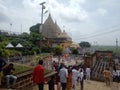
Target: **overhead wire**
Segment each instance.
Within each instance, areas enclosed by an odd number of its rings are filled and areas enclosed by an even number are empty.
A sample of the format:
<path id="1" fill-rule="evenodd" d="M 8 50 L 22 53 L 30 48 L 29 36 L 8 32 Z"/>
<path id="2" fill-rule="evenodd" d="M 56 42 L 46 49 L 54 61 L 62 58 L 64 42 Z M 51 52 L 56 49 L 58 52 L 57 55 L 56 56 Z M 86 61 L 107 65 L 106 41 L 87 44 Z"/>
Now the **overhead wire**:
<path id="1" fill-rule="evenodd" d="M 105 30 L 110 31 L 111 27 L 112 29 L 118 27 L 120 28 L 120 24 L 117 25 L 113 25 L 115 26 L 105 28 L 101 30 L 101 28 L 99 31 L 105 32 L 107 31 Z M 98 34 L 102 32 L 97 33 L 99 32 L 95 33 L 97 32 L 91 32 L 93 33 L 81 34 L 80 35 L 80 36 L 84 36 L 94 34 Z M 97 29 L 97 31 L 98 31 L 98 30 Z"/>
<path id="2" fill-rule="evenodd" d="M 114 32 L 119 31 L 120 31 L 120 28 L 115 28 L 117 29 L 113 29 L 108 31 L 108 30 L 103 32 L 92 34 L 94 35 L 89 34 L 91 35 L 83 35 L 86 37 L 82 37 L 78 39 L 76 39 L 74 40 L 86 39 L 97 37 L 103 35 L 107 35 Z"/>

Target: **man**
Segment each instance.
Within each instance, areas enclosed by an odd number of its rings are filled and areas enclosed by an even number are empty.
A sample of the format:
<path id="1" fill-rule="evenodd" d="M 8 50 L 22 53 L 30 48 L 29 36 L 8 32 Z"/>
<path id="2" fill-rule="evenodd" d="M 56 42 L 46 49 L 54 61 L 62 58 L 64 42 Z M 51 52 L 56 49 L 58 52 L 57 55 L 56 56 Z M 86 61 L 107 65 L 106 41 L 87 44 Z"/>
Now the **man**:
<path id="1" fill-rule="evenodd" d="M 44 73 L 43 60 L 39 60 L 38 65 L 34 68 L 33 73 L 33 80 L 37 85 L 38 83 L 38 86 L 39 90 L 44 90 L 44 81 L 45 81 L 44 77 Z"/>
<path id="2" fill-rule="evenodd" d="M 118 70 L 114 69 L 113 72 L 113 81 L 116 81 L 116 83 L 119 79 L 119 74 Z"/>
<path id="3" fill-rule="evenodd" d="M 6 79 L 8 88 L 10 87 L 11 83 L 10 81 L 12 80 L 12 84 L 13 86 L 16 82 L 17 78 L 14 74 L 13 76 L 13 71 L 15 71 L 14 65 L 11 63 L 3 69 L 3 73 L 5 78 Z"/>
<path id="4" fill-rule="evenodd" d="M 55 85 L 54 80 L 54 75 L 52 75 L 50 79 L 47 83 L 48 83 L 48 89 L 51 90 L 55 90 L 54 83 Z"/>
<path id="5" fill-rule="evenodd" d="M 72 85 L 73 83 L 72 87 L 73 85 L 73 90 L 76 90 L 76 85 L 79 73 L 78 69 L 77 71 L 77 66 L 73 66 L 72 73 Z"/>
<path id="6" fill-rule="evenodd" d="M 7 64 L 4 59 L 0 57 L 0 71 L 1 71 L 3 67 Z"/>
<path id="7" fill-rule="evenodd" d="M 90 80 L 90 75 L 91 71 L 90 67 L 87 67 L 86 70 L 86 80 Z"/>
<path id="8" fill-rule="evenodd" d="M 61 68 L 62 67 L 59 72 L 60 80 L 62 86 L 62 90 L 66 90 L 66 86 L 68 75 L 68 70 L 66 69 L 64 64 L 61 64 Z"/>
<path id="9" fill-rule="evenodd" d="M 80 90 L 83 90 L 84 82 L 84 72 L 81 68 L 79 74 L 79 75 L 81 88 Z"/>
<path id="10" fill-rule="evenodd" d="M 106 68 L 103 72 L 106 84 L 107 85 L 111 86 L 110 85 L 110 79 L 112 78 L 112 74 L 109 69 L 110 68 Z"/>
<path id="11" fill-rule="evenodd" d="M 6 63 L 4 59 L 0 57 L 0 84 L 1 86 L 1 82 L 3 75 L 2 70 L 7 63 Z"/>

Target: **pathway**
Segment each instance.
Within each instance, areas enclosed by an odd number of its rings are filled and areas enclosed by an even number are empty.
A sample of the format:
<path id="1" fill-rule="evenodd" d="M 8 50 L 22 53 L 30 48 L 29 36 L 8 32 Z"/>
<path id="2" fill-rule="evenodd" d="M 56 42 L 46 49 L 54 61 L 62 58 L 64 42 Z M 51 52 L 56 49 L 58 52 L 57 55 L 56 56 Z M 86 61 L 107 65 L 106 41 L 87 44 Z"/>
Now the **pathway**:
<path id="1" fill-rule="evenodd" d="M 105 86 L 107 85 L 103 82 L 93 81 L 85 81 L 84 84 L 84 90 L 120 90 L 120 83 L 113 82 L 111 86 Z M 80 86 L 78 82 L 77 84 L 77 86 L 76 90 L 80 90 Z M 45 84 L 44 90 L 48 90 L 48 86 L 46 85 Z M 37 90 L 37 86 L 36 86 L 31 90 Z M 55 90 L 57 90 L 56 86 L 55 85 Z M 30 90 L 30 89 L 29 88 L 29 90 Z"/>

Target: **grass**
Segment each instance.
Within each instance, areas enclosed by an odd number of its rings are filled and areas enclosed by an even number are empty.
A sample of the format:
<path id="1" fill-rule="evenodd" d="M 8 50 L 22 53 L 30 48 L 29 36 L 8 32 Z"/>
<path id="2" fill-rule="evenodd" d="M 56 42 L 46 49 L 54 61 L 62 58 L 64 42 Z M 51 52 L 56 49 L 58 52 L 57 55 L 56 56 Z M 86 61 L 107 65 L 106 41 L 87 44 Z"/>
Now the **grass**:
<path id="1" fill-rule="evenodd" d="M 20 64 L 15 64 L 14 62 L 14 65 L 15 69 L 14 74 L 18 74 L 31 70 L 33 70 L 33 67 L 27 66 Z M 45 70 L 45 75 L 49 74 L 49 73 L 53 71 L 46 69 Z"/>
<path id="2" fill-rule="evenodd" d="M 119 54 L 120 56 L 120 47 L 115 48 L 117 47 L 115 46 L 91 46 L 97 50 L 106 51 L 113 51 L 114 54 Z"/>
<path id="3" fill-rule="evenodd" d="M 17 74 L 22 73 L 26 71 L 31 70 L 34 68 L 23 65 L 14 64 L 15 70 L 14 74 Z"/>
<path id="4" fill-rule="evenodd" d="M 53 71 L 46 69 L 45 70 L 45 75 L 49 74 L 49 73 Z"/>

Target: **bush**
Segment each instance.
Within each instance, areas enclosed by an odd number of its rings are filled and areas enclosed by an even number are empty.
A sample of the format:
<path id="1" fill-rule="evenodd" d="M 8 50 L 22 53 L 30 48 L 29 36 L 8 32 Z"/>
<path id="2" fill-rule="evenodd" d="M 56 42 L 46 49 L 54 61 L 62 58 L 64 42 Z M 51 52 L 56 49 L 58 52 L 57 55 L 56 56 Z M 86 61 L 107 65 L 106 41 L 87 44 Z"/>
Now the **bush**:
<path id="1" fill-rule="evenodd" d="M 43 48 L 42 46 L 42 52 L 45 53 L 50 53 L 52 50 L 52 48 L 48 46 L 44 46 Z"/>
<path id="2" fill-rule="evenodd" d="M 72 52 L 72 54 L 76 54 L 77 55 L 78 54 L 78 50 L 77 49 L 73 49 Z"/>
<path id="3" fill-rule="evenodd" d="M 56 55 L 62 55 L 63 49 L 62 47 L 58 46 L 54 48 L 55 52 L 54 50 L 55 54 Z"/>

